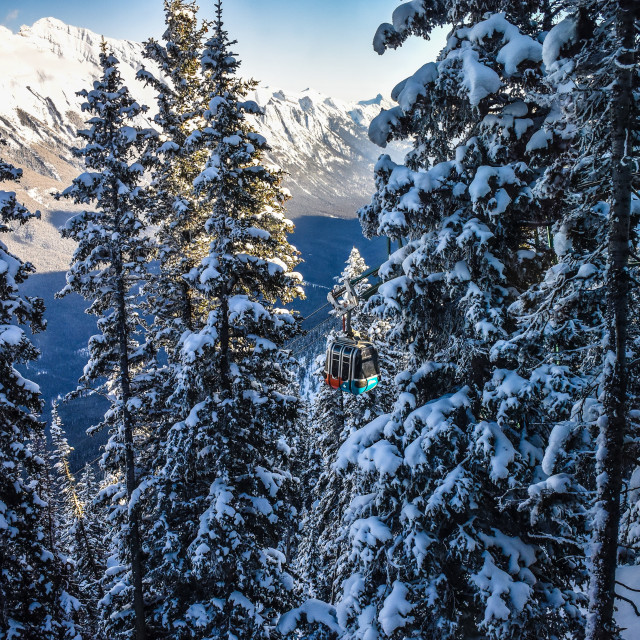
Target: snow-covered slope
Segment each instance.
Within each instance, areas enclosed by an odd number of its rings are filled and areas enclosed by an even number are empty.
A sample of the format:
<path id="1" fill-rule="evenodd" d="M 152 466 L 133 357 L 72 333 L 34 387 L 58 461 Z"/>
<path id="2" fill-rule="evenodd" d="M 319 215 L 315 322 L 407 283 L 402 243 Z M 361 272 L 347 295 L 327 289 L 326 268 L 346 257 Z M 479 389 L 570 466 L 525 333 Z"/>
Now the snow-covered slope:
<path id="1" fill-rule="evenodd" d="M 25 170 L 20 195 L 28 206 L 43 211 L 43 219 L 19 232 L 18 239 L 28 246 L 19 252 L 34 262 L 40 271 L 65 269 L 72 246 L 61 241 L 56 229 L 68 215 L 50 195 L 68 182 L 79 169 L 69 150 L 78 142 L 74 134 L 83 123 L 81 100 L 75 92 L 90 85 L 99 72 L 98 63 L 101 37 L 87 30 L 70 26 L 52 18 L 45 18 L 15 34 L 0 25 L 0 134 L 10 144 L 2 150 L 3 155 Z M 260 87 L 254 97 L 267 111 L 254 123 L 273 146 L 273 160 L 289 173 L 287 184 L 294 197 L 288 210 L 293 218 L 303 215 L 330 215 L 353 218 L 358 207 L 366 202 L 373 189 L 372 166 L 380 151 L 367 138 L 368 123 L 380 112 L 382 97 L 371 101 L 351 104 L 332 99 L 309 90 L 296 93 Z M 140 43 L 106 39 L 121 62 L 121 73 L 137 99 L 154 110 L 154 93 L 134 79 L 142 59 Z"/>
<path id="2" fill-rule="evenodd" d="M 640 618 L 636 612 L 640 609 L 640 566 L 636 565 L 623 565 L 618 567 L 616 577 L 618 583 L 617 592 L 625 599 L 619 599 L 616 603 L 616 622 L 621 627 L 623 640 L 637 640 L 640 636 Z"/>

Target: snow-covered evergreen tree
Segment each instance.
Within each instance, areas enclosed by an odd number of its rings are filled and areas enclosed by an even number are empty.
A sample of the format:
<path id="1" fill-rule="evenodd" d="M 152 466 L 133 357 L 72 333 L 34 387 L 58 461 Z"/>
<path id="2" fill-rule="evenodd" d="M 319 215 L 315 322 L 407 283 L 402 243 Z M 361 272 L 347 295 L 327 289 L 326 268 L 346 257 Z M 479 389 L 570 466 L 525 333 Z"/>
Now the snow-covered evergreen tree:
<path id="1" fill-rule="evenodd" d="M 32 639 L 57 640 L 64 638 L 79 638 L 74 622 L 76 601 L 64 588 L 65 573 L 55 547 L 51 494 L 47 490 L 48 463 L 43 455 L 44 425 L 37 416 L 42 407 L 39 387 L 20 373 L 17 368 L 35 360 L 39 354 L 22 328 L 29 325 L 33 333 L 44 329 L 42 299 L 28 297 L 21 293 L 20 286 L 34 269 L 30 263 L 24 263 L 0 241 L 0 463 L 2 470 L 0 481 L 0 640 Z M 17 202 L 15 192 L 0 190 L 0 233 L 10 233 L 14 226 L 21 225 L 36 216 Z M 0 182 L 19 180 L 23 171 L 0 159 Z"/>
<path id="2" fill-rule="evenodd" d="M 237 78 L 238 64 L 222 20 L 222 7 L 218 1 L 213 34 L 201 55 L 208 101 L 205 124 L 190 137 L 209 156 L 205 168 L 194 181 L 195 196 L 208 208 L 204 227 L 206 254 L 188 275 L 187 283 L 203 301 L 203 323 L 183 333 L 180 343 L 180 369 L 174 394 L 189 410 L 186 418 L 173 425 L 162 450 L 151 539 L 148 577 L 158 595 L 152 618 L 158 632 L 177 639 L 218 637 L 267 638 L 281 611 L 289 606 L 294 582 L 287 572 L 286 541 L 292 518 L 287 436 L 296 417 L 298 400 L 287 393 L 293 361 L 281 347 L 298 329 L 293 313 L 276 307 L 276 301 L 288 302 L 299 293 L 300 276 L 292 271 L 298 260 L 296 250 L 286 240 L 293 225 L 284 217 L 285 192 L 280 188 L 281 174 L 264 167 L 265 139 L 250 128 L 244 114 L 259 111 L 256 104 L 244 99 L 252 85 Z"/>
<path id="3" fill-rule="evenodd" d="M 349 436 L 338 452 L 338 465 L 375 475 L 372 491 L 350 504 L 348 572 L 335 611 L 324 610 L 342 629 L 342 637 L 441 638 L 477 637 L 554 638 L 581 631 L 579 586 L 585 583 L 584 559 L 580 544 L 585 512 L 562 506 L 561 490 L 582 490 L 562 475 L 556 476 L 542 463 L 553 420 L 567 419 L 582 382 L 552 361 L 529 379 L 529 370 L 520 369 L 519 354 L 539 353 L 537 345 L 516 344 L 510 352 L 506 345 L 521 329 L 510 309 L 522 293 L 541 280 L 554 255 L 536 230 L 554 214 L 552 203 L 535 197 L 531 187 L 547 166 L 538 153 L 551 143 L 545 124 L 554 116 L 538 95 L 544 92 L 541 32 L 549 18 L 532 3 L 404 2 L 377 32 L 373 45 L 381 53 L 412 35 L 427 36 L 437 24 L 455 25 L 436 63 L 427 64 L 392 91 L 398 106 L 379 115 L 369 128 L 372 140 L 384 146 L 390 139 L 411 137 L 414 147 L 402 166 L 382 155 L 376 168 L 377 194 L 360 215 L 366 234 L 408 239 L 379 271 L 384 281 L 373 307 L 392 324 L 391 339 L 409 348 L 409 366 L 395 378 L 400 388 L 391 415 L 374 420 Z M 521 507 L 531 485 L 549 497 L 553 508 L 531 514 Z M 569 563 L 565 537 L 573 541 Z"/>
<path id="4" fill-rule="evenodd" d="M 580 449 L 564 435 L 589 426 L 592 435 L 598 434 L 596 457 L 597 496 L 592 515 L 594 526 L 592 554 L 588 638 L 618 638 L 613 618 L 616 595 L 615 585 L 623 479 L 637 462 L 637 428 L 638 377 L 631 372 L 627 363 L 637 358 L 638 326 L 629 310 L 632 292 L 630 256 L 638 250 L 638 200 L 632 200 L 632 174 L 639 172 L 638 147 L 640 143 L 638 53 L 640 17 L 632 1 L 560 3 L 562 17 L 545 38 L 543 54 L 548 73 L 548 82 L 559 107 L 553 129 L 556 136 L 565 140 L 566 151 L 557 162 L 563 169 L 548 177 L 544 186 L 561 204 L 564 213 L 554 229 L 559 264 L 545 278 L 546 305 L 554 320 L 540 319 L 555 335 L 563 358 L 567 342 L 574 346 L 570 367 L 585 379 L 584 391 L 569 426 L 558 425 L 557 447 L 560 459 L 575 456 Z M 631 545 L 636 542 L 632 514 L 627 514 Z"/>
<path id="5" fill-rule="evenodd" d="M 397 391 L 394 383 L 395 375 L 402 367 L 404 356 L 385 339 L 390 326 L 387 321 L 367 315 L 364 301 L 351 314 L 351 327 L 355 335 L 372 342 L 378 353 L 382 382 L 372 391 L 357 397 L 331 388 L 323 381 L 326 355 L 319 355 L 316 360 L 314 374 L 321 381 L 311 399 L 309 422 L 305 430 L 306 451 L 304 455 L 307 465 L 303 486 L 304 503 L 302 512 L 301 535 L 295 567 L 300 586 L 300 598 L 304 604 L 293 615 L 312 607 L 311 602 L 316 600 L 334 605 L 342 583 L 348 576 L 344 573 L 351 550 L 348 543 L 349 513 L 352 503 L 358 503 L 372 488 L 371 476 L 357 468 L 348 469 L 342 464 L 337 465 L 340 446 L 349 436 L 374 419 L 384 415 L 391 410 Z M 357 249 L 353 248 L 337 281 L 338 287 L 358 279 L 352 287 L 359 297 L 368 292 L 372 285 L 368 278 L 359 279 L 369 268 Z M 325 638 L 327 630 L 321 627 L 308 632 L 309 637 Z M 340 334 L 332 330 L 326 340 L 327 349 Z"/>
<path id="6" fill-rule="evenodd" d="M 155 138 L 155 132 L 135 125 L 143 110 L 122 83 L 115 58 L 104 45 L 100 58 L 102 74 L 91 89 L 80 93 L 86 100 L 82 108 L 90 114 L 89 128 L 78 132 L 87 144 L 74 152 L 88 167 L 61 195 L 84 205 L 93 205 L 96 209 L 83 211 L 69 219 L 61 233 L 78 243 L 67 278 L 67 284 L 60 295 L 77 292 L 90 302 L 89 313 L 97 316 L 99 333 L 89 340 L 90 359 L 81 378 L 82 387 L 106 393 L 111 405 L 100 427 L 109 429 L 110 437 L 102 463 L 109 480 L 101 494 L 109 509 L 111 545 L 104 585 L 106 594 L 101 602 L 105 632 L 109 638 L 134 636 L 139 640 L 145 637 L 142 542 L 138 500 L 144 466 L 138 454 L 148 436 L 145 432 L 145 410 L 150 402 L 144 368 L 152 355 L 141 337 L 141 321 L 139 317 L 139 288 L 147 273 L 146 265 L 154 245 L 144 232 L 143 213 L 148 201 L 142 184 L 147 140 Z"/>
<path id="7" fill-rule="evenodd" d="M 191 136 L 201 124 L 206 105 L 206 93 L 200 59 L 208 23 L 199 24 L 195 2 L 185 0 L 165 0 L 165 17 L 167 28 L 160 43 L 152 39 L 145 43 L 144 55 L 158 65 L 162 75 L 158 79 L 145 69 L 138 72 L 138 77 L 158 90 L 158 112 L 154 120 L 161 133 L 157 143 L 159 160 L 153 171 L 152 195 L 154 202 L 148 213 L 149 221 L 158 226 L 157 234 L 160 269 L 145 288 L 149 314 L 154 318 L 154 332 L 157 345 L 165 350 L 172 364 L 178 359 L 180 337 L 185 330 L 192 331 L 201 327 L 207 315 L 197 289 L 189 285 L 186 278 L 207 252 L 204 224 L 207 218 L 207 211 L 193 188 L 193 182 L 203 169 L 208 157 L 206 150 L 191 143 Z"/>
<path id="8" fill-rule="evenodd" d="M 63 543 L 64 531 L 64 523 L 61 514 L 56 475 L 54 470 L 55 462 L 54 455 L 47 445 L 46 439 L 43 435 L 35 444 L 35 450 L 42 463 L 38 480 L 38 492 L 43 505 L 42 516 L 42 529 L 47 548 L 51 555 L 48 579 L 46 586 L 49 598 L 51 609 L 41 632 L 47 631 L 51 638 L 61 639 L 72 638 L 76 640 L 93 637 L 92 626 L 83 627 L 83 617 L 82 604 L 78 597 L 80 593 L 78 585 L 75 579 L 73 561 L 67 553 Z"/>
<path id="9" fill-rule="evenodd" d="M 62 422 L 54 403 L 51 415 L 50 430 L 53 450 L 51 454 L 57 476 L 55 484 L 54 500 L 56 504 L 57 536 L 59 548 L 69 559 L 69 563 L 73 570 L 73 580 L 78 598 L 82 605 L 78 612 L 83 637 L 99 639 L 103 638 L 99 625 L 98 602 L 104 595 L 101 582 L 106 565 L 103 548 L 105 535 L 104 526 L 100 520 L 94 502 L 98 495 L 99 488 L 91 465 L 86 465 L 79 483 L 70 468 L 69 457 L 73 449 L 68 443 Z"/>
<path id="10" fill-rule="evenodd" d="M 300 600 L 313 598 L 332 603 L 336 596 L 333 584 L 336 578 L 334 570 L 338 556 L 336 531 L 339 525 L 344 497 L 342 478 L 332 470 L 332 466 L 338 446 L 345 434 L 345 394 L 326 385 L 323 380 L 326 357 L 324 353 L 315 358 L 313 372 L 319 383 L 310 403 L 307 418 L 308 422 L 303 426 L 302 460 L 299 542 L 294 566 L 297 578 Z M 335 340 L 336 332 L 331 332 L 326 342 Z"/>

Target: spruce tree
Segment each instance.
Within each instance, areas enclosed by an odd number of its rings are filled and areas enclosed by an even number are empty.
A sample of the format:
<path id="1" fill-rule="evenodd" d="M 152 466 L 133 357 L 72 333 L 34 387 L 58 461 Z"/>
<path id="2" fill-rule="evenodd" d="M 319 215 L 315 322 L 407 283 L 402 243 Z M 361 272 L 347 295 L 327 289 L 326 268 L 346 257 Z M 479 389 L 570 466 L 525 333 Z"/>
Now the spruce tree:
<path id="1" fill-rule="evenodd" d="M 326 385 L 323 379 L 326 355 L 322 353 L 314 360 L 313 374 L 319 383 L 310 403 L 308 414 L 308 422 L 304 427 L 301 498 L 300 511 L 300 538 L 294 567 L 298 579 L 299 597 L 302 601 L 312 598 L 334 604 L 335 599 L 335 569 L 339 553 L 336 532 L 339 525 L 345 493 L 341 476 L 333 471 L 332 467 L 339 444 L 346 435 L 345 394 Z M 327 346 L 337 338 L 336 332 L 331 332 L 327 338 Z"/>
<path id="2" fill-rule="evenodd" d="M 47 640 L 78 637 L 75 627 L 75 601 L 64 589 L 60 555 L 56 553 L 54 537 L 50 535 L 53 525 L 51 497 L 46 490 L 47 463 L 41 452 L 44 440 L 44 425 L 37 416 L 42 406 L 39 387 L 22 375 L 18 368 L 36 360 L 38 352 L 24 331 L 28 325 L 33 333 L 44 329 L 42 299 L 25 296 L 19 287 L 34 270 L 30 263 L 24 263 L 0 241 L 0 462 L 3 470 L 0 482 L 0 640 L 41 638 Z M 33 214 L 17 202 L 15 192 L 0 190 L 0 233 L 11 233 L 13 226 L 24 224 L 39 214 Z M 19 180 L 23 171 L 0 159 L 0 182 Z"/>
<path id="3" fill-rule="evenodd" d="M 373 43 L 378 51 L 399 45 L 410 35 L 428 36 L 439 23 L 455 25 L 437 62 L 428 64 L 395 88 L 392 95 L 398 106 L 379 115 L 370 126 L 370 138 L 383 146 L 393 139 L 411 138 L 414 146 L 401 166 L 383 154 L 376 167 L 377 194 L 360 215 L 366 234 L 408 239 L 380 270 L 384 282 L 371 306 L 393 325 L 389 337 L 400 347 L 408 347 L 409 365 L 396 378 L 399 388 L 391 415 L 368 423 L 349 436 L 338 452 L 338 464 L 370 474 L 372 490 L 361 500 L 352 502 L 347 516 L 350 553 L 335 618 L 347 639 L 382 634 L 392 638 L 467 637 L 553 638 L 580 632 L 584 559 L 580 543 L 585 528 L 584 511 L 564 507 L 561 487 L 581 489 L 542 464 L 552 425 L 543 418 L 552 408 L 558 421 L 569 417 L 580 383 L 561 367 L 532 371 L 517 357 L 536 345 L 508 345 L 522 329 L 512 307 L 521 294 L 540 281 L 554 254 L 537 229 L 555 214 L 553 204 L 533 195 L 532 187 L 551 161 L 538 152 L 551 143 L 546 127 L 554 115 L 544 99 L 541 32 L 547 17 L 532 4 L 499 3 L 504 13 L 490 13 L 497 3 L 409 3 L 402 4 L 394 13 L 393 24 L 381 25 Z M 529 488 L 549 479 L 551 508 L 546 514 L 527 512 Z M 567 564 L 564 535 L 573 537 L 572 562 Z"/>
<path id="4" fill-rule="evenodd" d="M 544 60 L 548 70 L 548 83 L 559 103 L 556 131 L 570 144 L 561 158 L 564 180 L 558 180 L 558 172 L 547 181 L 549 191 L 564 205 L 565 213 L 557 228 L 556 238 L 561 239 L 556 276 L 544 279 L 553 284 L 548 293 L 564 306 L 562 318 L 567 318 L 566 308 L 588 321 L 574 325 L 573 334 L 582 329 L 581 341 L 585 344 L 573 368 L 590 373 L 582 400 L 591 434 L 597 435 L 596 460 L 596 501 L 592 511 L 593 526 L 588 639 L 620 637 L 614 619 L 616 566 L 618 561 L 623 480 L 628 479 L 637 459 L 637 420 L 630 409 L 638 405 L 638 377 L 630 374 L 628 361 L 637 358 L 638 325 L 629 313 L 633 278 L 630 260 L 632 252 L 637 253 L 638 237 L 635 223 L 639 208 L 632 206 L 632 174 L 638 172 L 637 150 L 639 142 L 638 103 L 638 13 L 631 2 L 598 3 L 559 4 L 565 12 L 544 41 Z M 576 448 L 569 440 L 561 449 L 563 456 L 575 454 Z M 628 542 L 636 543 L 634 534 Z"/>
<path id="5" fill-rule="evenodd" d="M 53 450 L 51 455 L 57 475 L 55 486 L 55 500 L 57 508 L 57 534 L 59 548 L 69 559 L 69 563 L 73 569 L 73 581 L 75 585 L 77 596 L 82 604 L 79 612 L 80 624 L 84 636 L 99 639 L 104 637 L 100 631 L 98 612 L 98 602 L 104 595 L 101 582 L 106 565 L 103 544 L 105 532 L 94 504 L 98 494 L 98 488 L 93 470 L 89 464 L 85 466 L 80 483 L 77 481 L 70 467 L 69 457 L 73 449 L 68 443 L 62 422 L 54 403 L 51 416 L 50 430 Z"/>
<path id="6" fill-rule="evenodd" d="M 180 368 L 174 394 L 187 409 L 186 418 L 172 425 L 161 453 L 149 561 L 149 579 L 158 593 L 152 619 L 158 633 L 177 639 L 219 637 L 267 638 L 279 614 L 291 600 L 293 581 L 288 573 L 285 541 L 293 515 L 287 438 L 295 420 L 298 400 L 286 392 L 292 377 L 292 360 L 281 347 L 298 329 L 293 313 L 276 307 L 276 301 L 288 302 L 299 293 L 300 276 L 293 272 L 298 253 L 286 240 L 293 226 L 284 216 L 285 192 L 280 188 L 281 175 L 268 170 L 262 163 L 267 141 L 248 126 L 245 113 L 259 111 L 255 103 L 243 99 L 254 84 L 236 78 L 238 63 L 222 21 L 222 6 L 218 1 L 213 34 L 205 46 L 201 59 L 208 99 L 204 126 L 190 136 L 208 155 L 206 166 L 194 182 L 195 195 L 208 209 L 202 231 L 207 253 L 188 275 L 186 280 L 203 303 L 203 324 L 183 333 L 179 344 Z"/>
<path id="7" fill-rule="evenodd" d="M 155 138 L 155 132 L 135 125 L 143 110 L 122 83 L 115 58 L 103 44 L 100 60 L 102 74 L 91 89 L 79 93 L 86 101 L 82 108 L 91 115 L 88 128 L 77 133 L 87 144 L 74 152 L 88 167 L 61 195 L 83 205 L 94 205 L 95 209 L 83 211 L 68 220 L 61 234 L 78 242 L 67 278 L 67 285 L 59 295 L 77 292 L 90 302 L 88 312 L 98 317 L 99 333 L 89 340 L 90 359 L 81 378 L 81 387 L 107 394 L 111 404 L 100 427 L 109 429 L 110 437 L 102 464 L 109 478 L 101 496 L 110 508 L 108 518 L 112 528 L 109 567 L 105 580 L 105 596 L 102 600 L 104 629 L 109 638 L 130 637 L 132 630 L 137 640 L 146 636 L 143 584 L 143 558 L 139 503 L 144 465 L 138 453 L 148 436 L 145 432 L 145 410 L 151 401 L 144 370 L 152 355 L 144 342 L 139 313 L 139 289 L 147 274 L 146 264 L 154 246 L 146 235 L 142 214 L 148 201 L 142 184 L 148 140 Z"/>
<path id="8" fill-rule="evenodd" d="M 358 468 L 348 467 L 338 453 L 344 441 L 374 419 L 385 416 L 392 408 L 397 390 L 394 382 L 396 373 L 406 364 L 400 351 L 388 344 L 386 336 L 391 324 L 368 314 L 365 301 L 361 299 L 360 304 L 351 314 L 351 329 L 359 339 L 370 340 L 377 350 L 382 382 L 372 391 L 357 397 L 332 389 L 324 382 L 325 353 L 317 356 L 314 373 L 319 382 L 310 400 L 309 423 L 305 430 L 306 449 L 304 456 L 308 465 L 303 484 L 304 501 L 301 520 L 301 538 L 297 553 L 295 568 L 300 585 L 301 608 L 293 612 L 294 617 L 304 612 L 307 618 L 324 603 L 335 606 L 343 581 L 348 578 L 349 557 L 352 552 L 349 542 L 349 530 L 352 520 L 352 511 L 372 490 L 371 475 Z M 336 279 L 339 287 L 359 278 L 369 269 L 355 246 L 350 253 L 344 270 Z M 369 279 L 363 279 L 352 286 L 359 297 L 369 291 L 372 285 Z M 320 627 L 307 631 L 310 637 L 319 638 L 330 637 L 333 631 Z M 326 340 L 327 350 L 338 337 L 346 337 L 341 333 L 332 330 Z"/>
<path id="9" fill-rule="evenodd" d="M 208 155 L 192 138 L 201 124 L 206 105 L 206 93 L 200 59 L 208 23 L 198 23 L 196 3 L 186 0 L 164 0 L 166 27 L 161 43 L 151 39 L 145 43 L 144 56 L 157 64 L 162 75 L 156 77 L 144 68 L 138 72 L 138 77 L 158 91 L 158 112 L 153 119 L 161 134 L 157 142 L 158 160 L 152 171 L 153 177 L 150 194 L 154 202 L 148 213 L 149 222 L 157 227 L 158 254 L 160 270 L 145 287 L 148 313 L 154 318 L 153 330 L 157 346 L 163 348 L 172 364 L 179 359 L 179 341 L 183 332 L 201 328 L 206 315 L 198 290 L 188 284 L 187 277 L 205 255 L 207 249 L 204 225 L 208 215 L 193 187 L 193 182 L 204 168 Z"/>
<path id="10" fill-rule="evenodd" d="M 76 581 L 72 557 L 68 555 L 62 543 L 64 535 L 64 522 L 61 514 L 60 503 L 57 487 L 54 456 L 43 435 L 35 444 L 35 449 L 42 463 L 38 480 L 39 494 L 43 506 L 42 515 L 42 527 L 47 548 L 51 554 L 51 562 L 46 588 L 49 595 L 51 609 L 40 632 L 48 632 L 50 637 L 62 640 L 68 638 L 79 640 L 93 636 L 92 627 L 84 627 L 82 605 L 79 599 L 80 591 Z"/>

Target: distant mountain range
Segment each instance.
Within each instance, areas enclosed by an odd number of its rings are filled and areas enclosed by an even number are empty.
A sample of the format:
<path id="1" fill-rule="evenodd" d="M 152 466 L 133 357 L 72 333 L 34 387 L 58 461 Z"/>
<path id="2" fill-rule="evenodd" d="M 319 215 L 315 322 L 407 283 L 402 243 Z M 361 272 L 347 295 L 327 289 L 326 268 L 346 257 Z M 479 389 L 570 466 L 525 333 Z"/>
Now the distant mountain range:
<path id="1" fill-rule="evenodd" d="M 67 25 L 57 19 L 45 18 L 15 34 L 0 25 L 0 57 L 4 71 L 0 78 L 0 134 L 9 144 L 1 150 L 2 155 L 25 170 L 19 194 L 26 205 L 43 213 L 42 219 L 21 229 L 13 246 L 22 256 L 33 261 L 39 272 L 65 270 L 72 248 L 71 244 L 60 239 L 57 229 L 70 214 L 71 205 L 54 201 L 50 193 L 67 185 L 81 168 L 69 150 L 78 143 L 76 132 L 83 124 L 85 117 L 81 110 L 82 99 L 74 92 L 90 86 L 99 73 L 98 65 L 101 36 L 84 29 Z M 386 104 L 382 97 L 356 103 L 349 103 L 328 97 L 311 90 L 294 93 L 265 87 L 257 90 L 252 98 L 265 108 L 265 115 L 255 119 L 254 125 L 267 139 L 273 149 L 272 160 L 288 172 L 287 186 L 293 194 L 288 213 L 294 219 L 304 215 L 316 215 L 352 218 L 359 207 L 367 202 L 373 190 L 372 166 L 381 151 L 367 139 L 368 124 Z M 121 73 L 133 94 L 153 111 L 155 100 L 154 92 L 135 79 L 136 72 L 143 61 L 141 43 L 106 38 L 121 64 Z"/>

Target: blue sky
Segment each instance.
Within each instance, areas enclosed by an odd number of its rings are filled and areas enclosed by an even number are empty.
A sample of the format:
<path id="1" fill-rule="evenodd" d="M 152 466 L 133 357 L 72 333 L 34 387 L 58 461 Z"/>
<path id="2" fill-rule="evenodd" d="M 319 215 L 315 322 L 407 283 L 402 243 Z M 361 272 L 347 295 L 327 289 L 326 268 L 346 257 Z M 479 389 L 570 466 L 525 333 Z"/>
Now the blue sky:
<path id="1" fill-rule="evenodd" d="M 300 90 L 311 87 L 326 94 L 345 99 L 368 99 L 379 93 L 387 96 L 395 84 L 435 57 L 444 42 L 444 33 L 438 33 L 432 42 L 414 38 L 400 49 L 379 56 L 372 50 L 371 42 L 378 24 L 389 21 L 398 0 L 227 0 L 224 6 L 226 24 L 231 36 L 239 41 L 236 50 L 243 62 L 242 73 L 275 88 Z M 43 17 L 52 16 L 70 24 L 87 28 L 106 36 L 142 41 L 150 36 L 158 37 L 163 33 L 163 0 L 0 0 L 0 23 L 14 31 Z M 212 15 L 212 0 L 199 0 L 203 15 Z"/>

